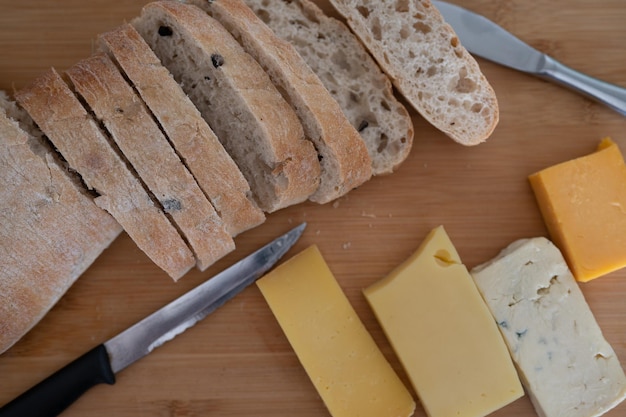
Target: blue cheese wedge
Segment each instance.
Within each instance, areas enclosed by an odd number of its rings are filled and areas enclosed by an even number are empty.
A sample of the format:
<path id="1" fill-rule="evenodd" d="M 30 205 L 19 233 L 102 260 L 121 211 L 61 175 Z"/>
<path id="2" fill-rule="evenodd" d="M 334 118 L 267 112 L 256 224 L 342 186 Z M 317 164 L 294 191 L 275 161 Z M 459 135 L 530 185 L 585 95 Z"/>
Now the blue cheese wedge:
<path id="1" fill-rule="evenodd" d="M 548 239 L 540 238 L 518 240 L 513 243 L 492 260 L 473 269 L 471 273 L 481 293 L 497 322 L 520 374 L 521 379 L 539 417 L 586 417 L 599 416 L 619 404 L 626 397 L 626 378 L 620 362 L 612 348 L 606 340 L 559 250 Z"/>

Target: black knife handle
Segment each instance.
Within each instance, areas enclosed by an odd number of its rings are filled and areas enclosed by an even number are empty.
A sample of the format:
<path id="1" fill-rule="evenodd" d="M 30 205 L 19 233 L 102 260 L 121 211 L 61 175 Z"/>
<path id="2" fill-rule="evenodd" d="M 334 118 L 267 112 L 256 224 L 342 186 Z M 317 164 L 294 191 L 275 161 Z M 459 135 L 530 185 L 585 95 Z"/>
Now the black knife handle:
<path id="1" fill-rule="evenodd" d="M 0 417 L 48 417 L 57 416 L 89 389 L 97 384 L 106 383 L 111 385 L 115 383 L 115 375 L 111 368 L 108 354 L 104 345 L 101 344 L 87 353 L 72 362 L 49 377 L 22 394 L 4 406 L 0 410 Z"/>

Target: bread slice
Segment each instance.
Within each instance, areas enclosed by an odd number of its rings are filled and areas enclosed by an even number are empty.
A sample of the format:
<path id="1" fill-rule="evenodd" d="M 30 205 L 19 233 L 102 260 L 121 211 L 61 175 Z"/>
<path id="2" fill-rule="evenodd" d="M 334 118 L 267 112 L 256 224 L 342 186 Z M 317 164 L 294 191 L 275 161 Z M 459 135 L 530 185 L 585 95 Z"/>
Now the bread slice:
<path id="1" fill-rule="evenodd" d="M 498 123 L 499 111 L 495 93 L 472 56 L 463 48 L 453 30 L 429 0 L 413 1 L 407 0 L 385 1 L 361 0 L 329 0 L 339 13 L 345 17 L 349 26 L 365 45 L 381 67 L 388 75 L 396 87 L 424 118 L 454 140 L 464 145 L 475 145 L 487 140 Z"/>
<path id="2" fill-rule="evenodd" d="M 87 186 L 100 194 L 94 200 L 97 205 L 110 213 L 144 252 L 160 267 L 176 280 L 196 264 L 193 255 L 177 231 L 163 213 L 154 203 L 137 178 L 132 174 L 123 161 L 110 145 L 107 138 L 63 80 L 55 70 L 51 69 L 34 80 L 32 84 L 16 93 L 16 99 L 59 151 L 72 169 L 80 175 Z"/>
<path id="3" fill-rule="evenodd" d="M 57 302 L 76 280 L 115 239 L 123 229 L 107 212 L 95 206 L 92 196 L 66 173 L 65 168 L 52 151 L 46 148 L 38 139 L 41 135 L 33 136 L 21 129 L 17 122 L 7 116 L 6 111 L 13 104 L 2 94 L 0 100 L 0 215 L 0 288 L 0 353 L 6 351 L 35 325 Z"/>
<path id="4" fill-rule="evenodd" d="M 392 173 L 408 156 L 412 147 L 414 136 L 414 130 L 412 120 L 406 108 L 394 95 L 390 81 L 357 38 L 343 22 L 328 16 L 315 4 L 308 0 L 245 0 L 246 4 L 273 30 L 275 34 L 290 43 L 319 78 L 336 101 L 352 124 L 359 132 L 367 147 L 372 163 L 372 174 L 379 175 Z"/>
<path id="5" fill-rule="evenodd" d="M 157 199 L 163 209 L 170 217 L 188 243 L 196 258 L 198 269 L 204 270 L 235 248 L 233 240 L 214 209 L 155 122 L 144 104 L 126 81 L 115 65 L 108 56 L 101 52 L 79 62 L 66 71 L 77 93 L 85 100 L 95 116 L 105 127 L 114 141 L 147 188 Z"/>
<path id="6" fill-rule="evenodd" d="M 318 188 L 320 168 L 315 149 L 309 141 L 305 140 L 301 125 L 295 113 L 271 82 L 268 76 L 258 64 L 221 25 L 197 7 L 171 1 L 157 1 L 144 6 L 140 16 L 131 22 L 180 84 L 238 165 L 251 186 L 257 202 L 264 211 L 271 212 L 304 201 Z"/>
<path id="7" fill-rule="evenodd" d="M 371 178 L 371 160 L 364 142 L 344 114 L 341 108 L 333 98 L 323 84 L 290 43 L 280 38 L 241 0 L 216 0 L 210 2 L 202 1 L 198 3 L 221 23 L 261 65 L 297 113 L 303 126 L 305 135 L 315 146 L 320 157 L 321 170 L 321 181 L 318 189 L 309 199 L 319 203 L 326 203 L 344 195 Z"/>
<path id="8" fill-rule="evenodd" d="M 154 116 L 162 129 L 185 164 L 213 205 L 223 221 L 228 232 L 233 236 L 260 224 L 265 220 L 265 214 L 252 202 L 250 187 L 235 163 L 225 150 L 196 108 L 150 48 L 131 25 L 127 24 L 99 36 L 100 49 L 107 51 L 123 71 Z"/>

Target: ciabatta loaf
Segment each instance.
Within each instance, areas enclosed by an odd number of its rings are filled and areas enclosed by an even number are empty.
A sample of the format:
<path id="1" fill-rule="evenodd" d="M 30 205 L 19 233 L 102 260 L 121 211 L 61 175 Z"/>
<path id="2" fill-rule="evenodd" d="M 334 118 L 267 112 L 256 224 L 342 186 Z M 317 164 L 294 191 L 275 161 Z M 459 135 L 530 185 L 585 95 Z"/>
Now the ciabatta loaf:
<path id="1" fill-rule="evenodd" d="M 297 113 L 303 126 L 305 135 L 315 146 L 319 155 L 321 167 L 321 177 L 320 186 L 310 199 L 319 203 L 326 203 L 344 195 L 371 178 L 371 160 L 364 142 L 346 117 L 341 108 L 328 91 L 320 80 L 290 43 L 277 36 L 242 0 L 215 0 L 208 2 L 203 0 L 199 3 L 230 32 L 241 43 L 245 50 L 259 62 Z"/>
<path id="2" fill-rule="evenodd" d="M 499 110 L 495 93 L 472 56 L 462 46 L 453 30 L 429 0 L 408 0 L 386 1 L 364 0 L 330 0 L 338 12 L 345 17 L 348 24 L 369 50 L 383 70 L 387 73 L 396 87 L 424 118 L 459 143 L 466 145 L 474 145 L 485 141 L 491 134 L 498 122 Z"/>
<path id="3" fill-rule="evenodd" d="M 358 130 L 366 145 L 372 161 L 372 174 L 377 175 L 389 174 L 394 171 L 408 156 L 412 147 L 414 132 L 412 120 L 406 108 L 394 95 L 390 81 L 357 38 L 343 22 L 328 16 L 315 4 L 308 0 L 245 0 L 246 4 L 280 37 L 290 43 L 316 74 L 339 105 L 354 127 Z"/>
<path id="4" fill-rule="evenodd" d="M 84 100 L 93 112 L 95 116 L 104 126 L 114 141 L 148 189 L 156 198 L 163 209 L 170 217 L 188 243 L 196 258 L 198 269 L 204 270 L 235 248 L 231 235 L 225 229 L 223 223 L 214 209 L 155 122 L 143 103 L 107 55 L 98 53 L 90 57 L 82 60 L 67 70 L 67 74 L 77 92 Z"/>
<path id="5" fill-rule="evenodd" d="M 142 9 L 141 16 L 131 22 L 186 92 L 237 164 L 248 181 L 259 205 L 264 211 L 271 212 L 306 200 L 318 188 L 320 167 L 314 147 L 304 137 L 302 127 L 295 113 L 272 83 L 267 74 L 260 66 L 219 23 L 197 7 L 172 1 L 161 1 L 148 4 Z"/>
<path id="6" fill-rule="evenodd" d="M 118 222 L 135 242 L 154 262 L 174 279 L 178 279 L 194 266 L 195 260 L 192 253 L 178 232 L 159 207 L 157 207 L 140 182 L 127 167 L 121 157 L 117 154 L 100 128 L 57 72 L 52 69 L 35 79 L 32 84 L 16 92 L 16 98 L 20 105 L 24 108 L 47 137 L 59 151 L 72 169 L 80 175 L 87 186 L 99 194 L 94 200 L 97 205 L 110 213 Z"/>
<path id="7" fill-rule="evenodd" d="M 46 148 L 39 140 L 40 134 L 34 136 L 21 129 L 17 122 L 6 115 L 5 110 L 14 104 L 9 102 L 4 95 L 0 94 L 0 209 L 0 288 L 0 353 L 6 351 L 41 319 L 79 277 L 122 231 L 121 227 L 109 214 L 95 205 L 92 198 L 82 186 L 71 178 L 53 151 Z"/>
<path id="8" fill-rule="evenodd" d="M 131 25 L 127 24 L 99 36 L 99 47 L 108 52 L 125 74 L 157 120 L 160 126 L 183 161 L 219 214 L 229 232 L 233 236 L 260 224 L 265 220 L 265 214 L 252 202 L 250 187 L 240 170 L 221 144 L 199 112 L 180 87 L 143 39 Z"/>

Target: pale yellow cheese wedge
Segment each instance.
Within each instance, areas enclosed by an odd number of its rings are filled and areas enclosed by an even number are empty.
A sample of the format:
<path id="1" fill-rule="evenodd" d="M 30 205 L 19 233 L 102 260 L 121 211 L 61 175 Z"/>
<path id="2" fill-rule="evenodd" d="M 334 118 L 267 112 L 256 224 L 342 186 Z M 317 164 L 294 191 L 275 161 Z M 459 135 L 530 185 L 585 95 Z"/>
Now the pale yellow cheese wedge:
<path id="1" fill-rule="evenodd" d="M 316 246 L 310 246 L 259 280 L 257 284 L 312 382 L 333 417 L 406 417 L 411 415 L 415 408 L 415 402 L 362 323 L 328 267 Z"/>
<path id="2" fill-rule="evenodd" d="M 563 254 L 576 280 L 585 282 L 604 275 L 626 266 L 626 165 L 617 145 L 606 137 L 598 146 L 598 150 L 594 153 L 547 168 L 530 176 L 529 179 L 551 238 Z"/>
<path id="3" fill-rule="evenodd" d="M 441 226 L 431 231 L 417 251 L 385 278 L 364 290 L 367 299 L 401 362 L 429 417 L 475 417 L 484 416 L 510 403 L 523 395 L 523 389 L 503 339 L 489 310 L 444 229 Z"/>

